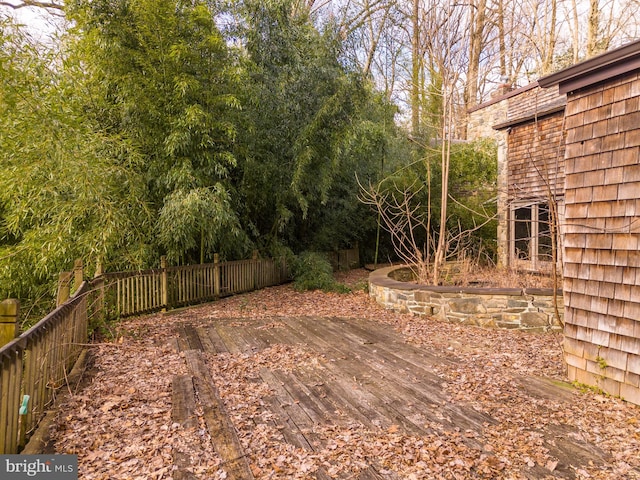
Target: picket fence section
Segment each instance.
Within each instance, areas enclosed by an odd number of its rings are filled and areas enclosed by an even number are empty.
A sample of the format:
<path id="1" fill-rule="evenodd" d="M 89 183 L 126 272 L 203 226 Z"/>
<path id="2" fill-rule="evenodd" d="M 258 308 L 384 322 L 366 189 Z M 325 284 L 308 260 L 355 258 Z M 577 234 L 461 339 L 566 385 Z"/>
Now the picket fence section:
<path id="1" fill-rule="evenodd" d="M 242 293 L 283 283 L 289 279 L 289 273 L 285 262 L 268 259 L 254 259 L 185 266 L 166 267 L 163 262 L 163 268 L 132 272 L 105 273 L 91 282 L 104 298 L 105 311 L 109 316 L 126 317 L 161 310 L 208 302 L 230 295 Z"/>
<path id="2" fill-rule="evenodd" d="M 267 259 L 259 259 L 254 255 L 254 259 L 187 266 L 167 267 L 163 260 L 161 268 L 141 271 L 109 273 L 101 274 L 89 282 L 76 282 L 77 290 L 70 298 L 34 326 L 0 349 L 0 454 L 12 454 L 20 451 L 55 400 L 56 393 L 66 384 L 66 378 L 87 343 L 90 322 L 100 319 L 113 319 L 212 301 L 222 297 L 284 283 L 290 278 L 286 262 Z"/>
<path id="3" fill-rule="evenodd" d="M 131 272 L 117 272 L 104 274 L 92 280 L 91 284 L 99 293 L 100 310 L 107 319 L 123 317 L 157 311 L 166 307 L 167 303 L 164 297 L 161 282 L 165 276 L 162 269 L 153 269 Z"/>

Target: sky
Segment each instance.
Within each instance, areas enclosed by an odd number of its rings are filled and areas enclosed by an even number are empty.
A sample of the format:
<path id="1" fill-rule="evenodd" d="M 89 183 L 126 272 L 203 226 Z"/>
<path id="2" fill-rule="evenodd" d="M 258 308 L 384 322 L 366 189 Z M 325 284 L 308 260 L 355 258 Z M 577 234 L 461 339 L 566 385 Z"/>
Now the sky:
<path id="1" fill-rule="evenodd" d="M 47 43 L 58 27 L 62 23 L 62 19 L 58 18 L 43 8 L 31 7 L 25 7 L 17 9 L 13 9 L 8 7 L 0 6 L 0 18 L 11 16 L 15 18 L 17 22 L 26 25 L 34 40 L 40 42 Z"/>

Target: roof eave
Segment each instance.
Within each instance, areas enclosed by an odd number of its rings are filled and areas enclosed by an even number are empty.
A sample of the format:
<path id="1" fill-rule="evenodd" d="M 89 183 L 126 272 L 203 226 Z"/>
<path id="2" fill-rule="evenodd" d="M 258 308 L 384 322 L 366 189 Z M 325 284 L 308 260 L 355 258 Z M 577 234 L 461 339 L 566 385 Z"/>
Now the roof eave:
<path id="1" fill-rule="evenodd" d="M 539 79 L 538 84 L 543 88 L 548 88 L 557 84 L 561 94 L 577 90 L 626 73 L 640 68 L 640 39 L 584 61 L 562 70 Z"/>
<path id="2" fill-rule="evenodd" d="M 549 108 L 524 115 L 519 117 L 513 118 L 501 123 L 491 126 L 495 130 L 502 130 L 520 125 L 522 124 L 540 120 L 549 116 L 560 112 L 564 112 L 566 105 L 566 98 L 564 101 Z"/>

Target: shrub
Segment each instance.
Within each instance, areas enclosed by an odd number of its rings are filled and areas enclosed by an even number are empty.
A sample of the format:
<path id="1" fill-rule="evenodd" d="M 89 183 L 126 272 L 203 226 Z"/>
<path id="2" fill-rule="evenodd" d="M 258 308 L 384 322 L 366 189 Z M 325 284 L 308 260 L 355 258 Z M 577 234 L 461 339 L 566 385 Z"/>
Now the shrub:
<path id="1" fill-rule="evenodd" d="M 302 252 L 296 259 L 293 265 L 294 288 L 299 291 L 312 290 L 335 291 L 343 293 L 350 291 L 347 287 L 336 282 L 333 276 L 333 272 L 332 267 L 326 255 L 316 252 Z"/>

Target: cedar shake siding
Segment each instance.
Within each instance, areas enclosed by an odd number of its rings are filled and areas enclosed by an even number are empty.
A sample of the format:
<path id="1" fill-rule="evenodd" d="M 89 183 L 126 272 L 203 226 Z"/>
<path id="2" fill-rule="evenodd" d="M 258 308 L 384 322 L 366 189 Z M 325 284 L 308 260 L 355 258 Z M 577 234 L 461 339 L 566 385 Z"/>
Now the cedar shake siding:
<path id="1" fill-rule="evenodd" d="M 500 266 L 535 271 L 550 271 L 552 267 L 552 243 L 549 221 L 553 218 L 549 211 L 550 200 L 558 203 L 558 215 L 562 217 L 564 186 L 564 161 L 563 112 L 567 97 L 558 93 L 558 88 L 541 89 L 536 82 L 493 99 L 469 111 L 469 137 L 490 136 L 498 141 L 498 262 Z M 493 134 L 488 132 L 487 124 L 492 121 Z"/>
<path id="2" fill-rule="evenodd" d="M 546 115 L 535 116 L 508 128 L 507 202 L 506 206 L 508 222 L 506 252 L 507 264 L 510 268 L 541 272 L 551 272 L 553 264 L 553 251 L 552 230 L 550 224 L 554 217 L 548 206 L 555 202 L 559 219 L 555 224 L 561 224 L 564 204 L 564 164 L 563 109 Z M 557 261 L 561 258 L 560 242 L 557 236 L 555 241 Z"/>
<path id="3" fill-rule="evenodd" d="M 508 172 L 508 195 L 511 202 L 523 199 L 545 199 L 550 195 L 562 195 L 564 190 L 564 150 L 562 128 L 563 116 L 560 112 L 553 115 L 540 119 L 536 122 L 529 122 L 513 127 L 508 135 L 508 149 L 509 153 Z"/>
<path id="4" fill-rule="evenodd" d="M 557 86 L 567 93 L 566 118 L 564 260 L 565 348 L 569 379 L 598 387 L 613 395 L 618 395 L 631 402 L 640 404 L 640 107 L 640 41 L 631 44 L 539 80 L 542 86 Z"/>

